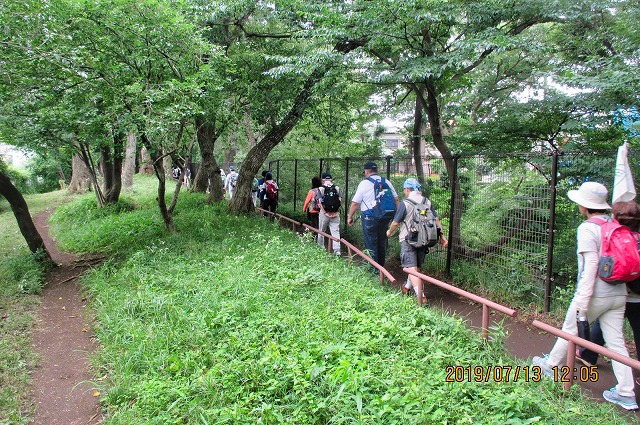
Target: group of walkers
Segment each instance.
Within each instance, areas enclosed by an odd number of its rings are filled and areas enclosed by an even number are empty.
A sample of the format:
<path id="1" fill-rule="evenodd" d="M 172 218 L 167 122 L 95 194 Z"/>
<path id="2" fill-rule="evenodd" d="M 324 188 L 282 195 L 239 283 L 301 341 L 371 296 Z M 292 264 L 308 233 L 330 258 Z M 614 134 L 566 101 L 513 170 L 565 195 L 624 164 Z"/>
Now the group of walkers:
<path id="1" fill-rule="evenodd" d="M 349 206 L 346 224 L 353 226 L 357 220 L 354 215 L 359 211 L 362 224 L 365 251 L 379 266 L 384 266 L 387 252 L 388 239 L 400 226 L 401 260 L 402 266 L 418 271 L 423 262 L 429 247 L 437 243 L 444 247 L 448 242 L 443 232 L 436 210 L 427 198 L 421 195 L 419 182 L 414 178 L 407 179 L 403 185 L 405 199 L 401 202 L 392 183 L 378 174 L 378 165 L 374 162 L 366 162 L 363 168 L 363 179 L 359 184 Z M 320 179 L 315 176 L 312 180 L 312 188 L 308 193 L 303 206 L 303 212 L 307 212 L 311 225 L 321 231 L 317 240 L 319 246 L 324 247 L 324 238 L 323 233 L 329 230 L 333 238 L 332 252 L 340 256 L 340 209 L 342 202 L 342 196 L 339 188 L 334 184 L 331 173 L 323 173 Z M 426 206 L 433 223 L 428 223 L 434 228 L 435 241 L 410 242 L 410 234 L 413 230 L 415 217 L 414 211 Z M 403 293 L 418 292 L 419 279 L 411 275 L 403 289 Z"/>

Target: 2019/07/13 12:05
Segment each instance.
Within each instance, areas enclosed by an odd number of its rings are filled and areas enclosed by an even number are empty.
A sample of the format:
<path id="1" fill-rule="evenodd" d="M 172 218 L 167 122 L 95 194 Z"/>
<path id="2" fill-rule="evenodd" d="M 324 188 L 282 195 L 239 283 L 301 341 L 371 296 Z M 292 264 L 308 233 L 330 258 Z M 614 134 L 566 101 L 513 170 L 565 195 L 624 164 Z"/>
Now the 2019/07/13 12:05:
<path id="1" fill-rule="evenodd" d="M 489 366 L 447 366 L 445 369 L 446 375 L 445 382 L 514 382 L 520 380 L 527 382 L 540 382 L 544 377 L 544 373 L 539 366 L 527 366 L 491 365 Z M 557 382 L 569 382 L 572 378 L 574 381 L 591 382 L 596 382 L 599 378 L 599 374 L 596 366 L 575 368 L 570 368 L 566 366 L 560 367 L 553 367 L 553 380 Z"/>

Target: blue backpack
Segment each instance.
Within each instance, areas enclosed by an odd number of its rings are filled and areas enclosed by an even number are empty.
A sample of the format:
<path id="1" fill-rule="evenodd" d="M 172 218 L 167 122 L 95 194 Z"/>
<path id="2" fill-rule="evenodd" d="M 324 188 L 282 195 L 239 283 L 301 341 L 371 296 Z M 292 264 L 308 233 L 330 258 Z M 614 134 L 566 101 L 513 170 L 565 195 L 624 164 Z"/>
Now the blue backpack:
<path id="1" fill-rule="evenodd" d="M 395 214 L 395 201 L 393 192 L 383 176 L 379 182 L 371 177 L 366 179 L 373 183 L 376 203 L 370 210 L 374 219 L 392 219 Z"/>

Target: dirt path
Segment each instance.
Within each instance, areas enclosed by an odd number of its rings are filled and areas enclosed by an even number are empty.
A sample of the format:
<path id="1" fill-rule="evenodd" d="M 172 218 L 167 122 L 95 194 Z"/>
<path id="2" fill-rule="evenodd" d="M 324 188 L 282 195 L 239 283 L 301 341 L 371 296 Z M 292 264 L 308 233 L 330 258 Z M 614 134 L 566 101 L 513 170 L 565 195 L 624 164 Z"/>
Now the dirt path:
<path id="1" fill-rule="evenodd" d="M 32 337 L 33 350 L 40 358 L 39 367 L 33 372 L 33 401 L 37 409 L 31 425 L 92 425 L 102 423 L 102 414 L 99 407 L 99 393 L 94 393 L 93 375 L 90 371 L 89 355 L 98 347 L 91 335 L 91 318 L 87 316 L 86 303 L 79 286 L 78 279 L 89 267 L 84 259 L 80 260 L 75 255 L 59 252 L 55 242 L 49 233 L 48 221 L 51 211 L 36 215 L 34 222 L 45 243 L 54 261 L 61 266 L 53 270 L 47 277 Z"/>

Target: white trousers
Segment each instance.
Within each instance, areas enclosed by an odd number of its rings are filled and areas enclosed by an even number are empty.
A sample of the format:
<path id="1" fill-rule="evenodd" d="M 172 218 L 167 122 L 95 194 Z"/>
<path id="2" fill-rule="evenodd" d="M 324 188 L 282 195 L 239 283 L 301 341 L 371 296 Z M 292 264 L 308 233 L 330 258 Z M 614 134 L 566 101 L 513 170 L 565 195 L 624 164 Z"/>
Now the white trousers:
<path id="1" fill-rule="evenodd" d="M 329 233 L 334 237 L 340 239 L 340 214 L 332 218 L 327 217 L 324 212 L 320 211 L 319 216 L 319 224 L 318 226 L 320 231 L 327 232 L 327 226 L 329 229 Z M 319 233 L 317 240 L 319 246 L 324 248 L 324 241 L 325 237 Z M 340 242 L 333 241 L 333 252 L 340 252 Z"/>
<path id="2" fill-rule="evenodd" d="M 589 306 L 587 315 L 590 323 L 599 318 L 606 347 L 621 355 L 628 356 L 628 352 L 625 344 L 623 332 L 626 296 L 616 296 L 612 297 L 592 297 Z M 616 390 L 621 396 L 634 396 L 634 383 L 632 369 L 628 366 L 612 360 L 612 368 L 618 382 Z M 568 342 L 562 338 L 558 338 L 547 360 L 550 367 L 565 365 L 568 352 Z M 576 314 L 577 316 L 577 309 L 573 300 L 568 309 L 562 329 L 566 332 L 574 335 L 578 334 Z"/>

